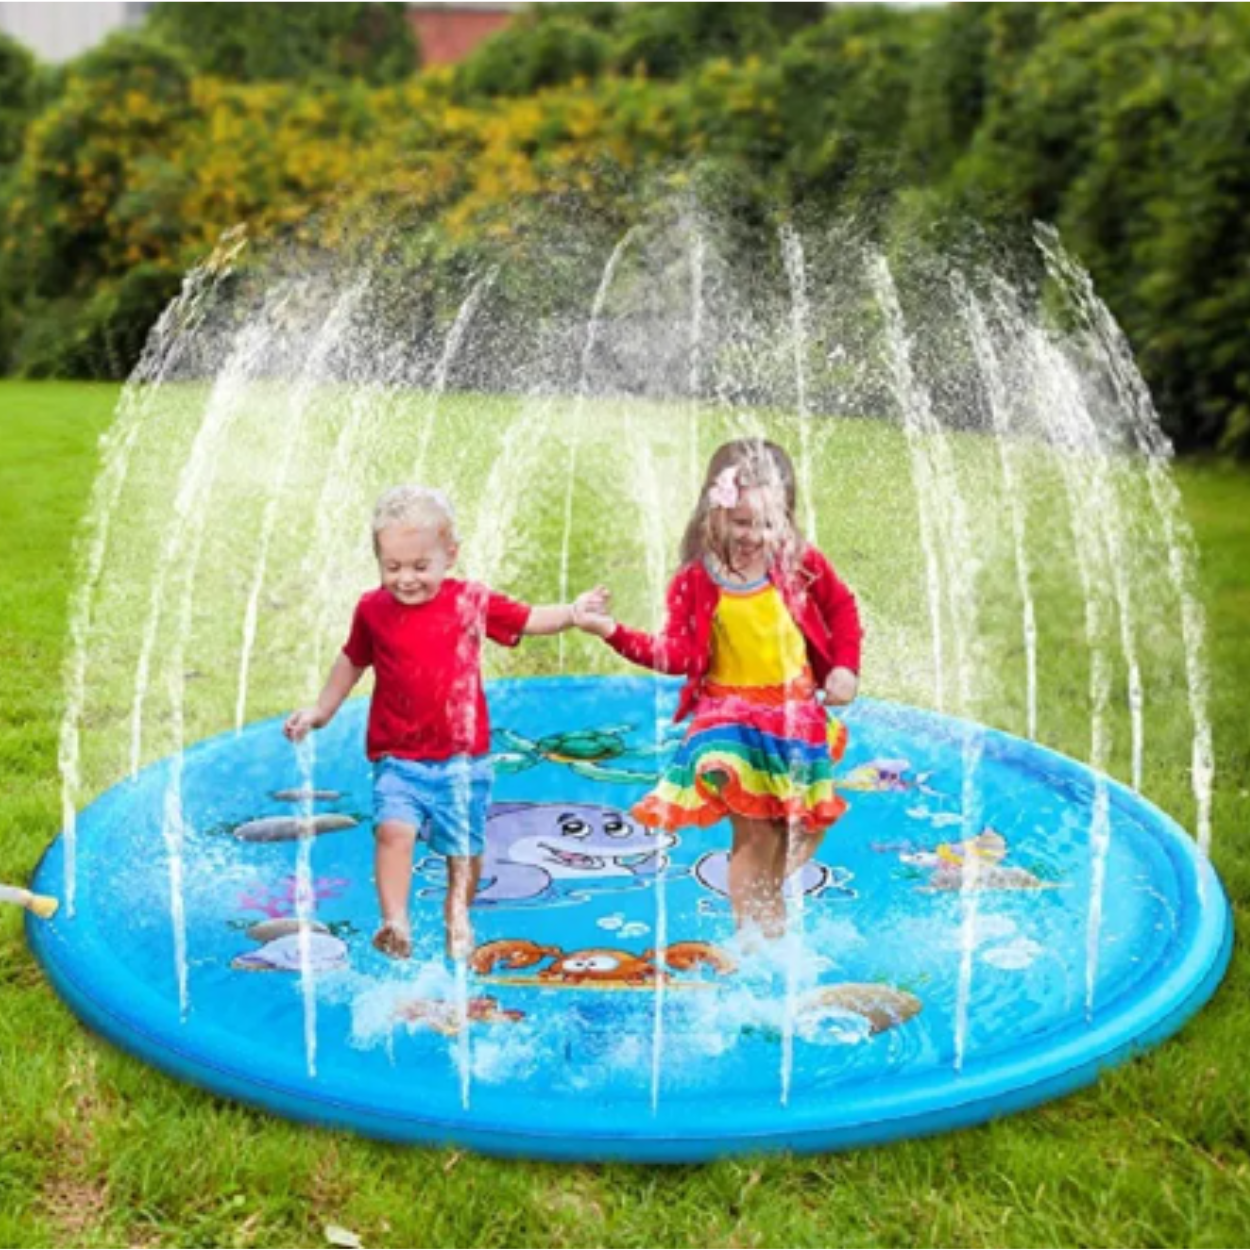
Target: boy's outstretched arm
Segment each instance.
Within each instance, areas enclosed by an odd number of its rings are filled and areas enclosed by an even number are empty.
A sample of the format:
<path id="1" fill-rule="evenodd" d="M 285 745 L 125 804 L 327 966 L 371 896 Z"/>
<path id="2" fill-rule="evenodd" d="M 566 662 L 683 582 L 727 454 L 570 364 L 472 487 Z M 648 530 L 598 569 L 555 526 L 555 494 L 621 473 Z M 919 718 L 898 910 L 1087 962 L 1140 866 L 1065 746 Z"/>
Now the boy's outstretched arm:
<path id="1" fill-rule="evenodd" d="M 610 597 L 606 587 L 599 586 L 582 594 L 570 605 L 550 605 L 533 607 L 522 631 L 526 636 L 537 636 L 557 634 L 579 624 L 582 618 L 589 614 L 597 614 L 606 611 Z"/>
<path id="2" fill-rule="evenodd" d="M 358 681 L 365 670 L 352 663 L 345 653 L 340 652 L 315 705 L 295 712 L 285 722 L 283 732 L 293 742 L 300 742 L 309 731 L 323 727 L 331 721 L 344 700 Z"/>

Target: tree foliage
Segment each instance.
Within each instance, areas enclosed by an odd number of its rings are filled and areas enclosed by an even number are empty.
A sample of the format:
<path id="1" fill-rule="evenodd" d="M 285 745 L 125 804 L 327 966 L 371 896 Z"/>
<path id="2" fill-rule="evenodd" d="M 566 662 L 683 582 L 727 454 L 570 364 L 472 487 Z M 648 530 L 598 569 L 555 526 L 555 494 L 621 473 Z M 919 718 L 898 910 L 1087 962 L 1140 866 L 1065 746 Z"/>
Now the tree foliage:
<path id="1" fill-rule="evenodd" d="M 243 220 L 259 232 L 318 229 L 327 245 L 347 236 L 355 214 L 372 210 L 441 231 L 449 249 L 486 249 L 531 230 L 561 197 L 572 191 L 620 217 L 632 211 L 630 189 L 676 164 L 732 188 L 744 231 L 775 209 L 802 202 L 810 212 L 855 210 L 882 230 L 930 232 L 960 218 L 1027 229 L 1035 219 L 1055 222 L 1128 332 L 1173 435 L 1182 447 L 1220 447 L 1250 457 L 1250 372 L 1242 345 L 1250 309 L 1250 13 L 1247 5 L 998 4 L 936 6 L 624 5 L 537 5 L 457 68 L 411 76 L 411 47 L 391 5 L 160 5 L 147 29 L 121 35 L 69 66 L 54 93 L 24 51 L 0 41 L 0 328 L 11 366 L 39 372 L 125 370 L 170 284 L 225 229 Z"/>
<path id="2" fill-rule="evenodd" d="M 0 179 L 19 154 L 23 135 L 36 101 L 38 71 L 34 58 L 21 44 L 0 32 Z"/>
<path id="3" fill-rule="evenodd" d="M 416 70 L 419 56 L 415 35 L 405 13 L 406 6 L 398 3 L 239 3 L 224 12 L 220 3 L 156 3 L 149 22 L 152 31 L 184 50 L 198 73 L 239 81 L 302 80 L 323 76 L 358 78 L 377 85 L 399 81 Z"/>
<path id="4" fill-rule="evenodd" d="M 1109 4 L 1021 6 L 1039 10 L 1030 29 L 1005 25 L 1001 13 L 990 14 L 990 48 L 1005 40 L 1012 50 L 987 77 L 983 119 L 937 199 L 937 207 L 993 205 L 1002 214 L 1052 221 L 1095 278 L 1098 288 L 1130 336 L 1172 433 L 1182 447 L 1218 446 L 1250 457 L 1250 374 L 1237 343 L 1250 313 L 1250 113 L 1250 19 L 1243 6 Z"/>
<path id="5" fill-rule="evenodd" d="M 561 12 L 563 8 L 592 6 L 551 6 L 554 16 L 526 16 L 488 40 L 459 68 L 456 77 L 457 97 L 464 100 L 480 97 L 526 95 L 547 87 L 596 76 L 607 67 L 611 54 L 611 39 L 597 26 Z"/>
<path id="6" fill-rule="evenodd" d="M 601 73 L 675 80 L 717 60 L 739 61 L 775 55 L 793 34 L 818 20 L 825 13 L 825 5 L 750 3 L 722 4 L 686 3 L 644 4 L 573 3 L 534 6 L 480 48 L 458 68 L 456 78 L 459 96 L 520 95 Z"/>

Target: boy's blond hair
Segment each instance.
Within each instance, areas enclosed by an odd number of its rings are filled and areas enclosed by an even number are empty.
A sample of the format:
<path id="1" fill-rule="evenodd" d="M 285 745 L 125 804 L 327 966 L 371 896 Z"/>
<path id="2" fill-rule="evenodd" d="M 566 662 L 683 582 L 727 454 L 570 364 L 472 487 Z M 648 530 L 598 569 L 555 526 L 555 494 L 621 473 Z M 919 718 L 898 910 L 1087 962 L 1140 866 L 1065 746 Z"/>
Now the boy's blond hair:
<path id="1" fill-rule="evenodd" d="M 387 490 L 376 502 L 372 520 L 373 543 L 376 552 L 378 534 L 384 529 L 392 526 L 402 528 L 433 528 L 447 546 L 456 546 L 459 542 L 454 511 L 450 502 L 442 491 L 434 488 L 411 485 L 400 485 Z"/>

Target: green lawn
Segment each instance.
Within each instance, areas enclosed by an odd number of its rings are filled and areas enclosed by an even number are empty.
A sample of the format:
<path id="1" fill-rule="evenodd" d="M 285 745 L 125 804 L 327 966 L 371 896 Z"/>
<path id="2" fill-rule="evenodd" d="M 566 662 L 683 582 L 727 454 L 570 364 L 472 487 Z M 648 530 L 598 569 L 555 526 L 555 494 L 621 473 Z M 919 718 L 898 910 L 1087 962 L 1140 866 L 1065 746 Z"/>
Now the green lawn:
<path id="1" fill-rule="evenodd" d="M 322 1245 L 327 1223 L 353 1229 L 366 1245 L 1241 1245 L 1250 1226 L 1250 1067 L 1241 1056 L 1250 1024 L 1246 959 L 1240 946 L 1217 998 L 1175 1038 L 1081 1093 L 1025 1114 L 957 1134 L 838 1156 L 742 1160 L 697 1167 L 576 1166 L 494 1161 L 458 1152 L 404 1149 L 292 1125 L 177 1083 L 87 1035 L 48 987 L 26 946 L 16 909 L 0 909 L 0 1236 L 6 1245 Z M 24 882 L 59 825 L 60 791 L 56 760 L 67 608 L 75 571 L 71 546 L 96 473 L 96 440 L 111 422 L 116 387 L 4 383 L 0 397 L 0 881 Z M 359 474 L 335 494 L 319 476 L 334 440 L 332 414 L 311 417 L 277 514 L 246 700 L 247 720 L 290 708 L 312 693 L 354 595 L 370 576 L 362 501 L 420 454 L 423 400 L 369 432 Z M 141 756 L 154 759 L 174 746 L 163 665 L 182 663 L 188 741 L 231 725 L 238 693 L 238 640 L 267 494 L 281 457 L 283 420 L 248 421 L 248 439 L 224 437 L 212 456 L 211 510 L 179 537 L 166 584 L 171 606 L 156 630 Z M 865 678 L 869 693 L 923 702 L 931 696 L 926 607 L 906 462 L 896 435 L 870 423 L 846 421 L 818 443 L 811 470 L 819 540 L 860 594 L 870 623 Z M 568 412 L 460 399 L 445 401 L 425 465 L 453 494 L 465 519 L 467 566 L 517 594 L 543 601 L 559 592 Z M 723 418 L 701 419 L 695 458 L 673 414 L 601 408 L 583 416 L 568 583 L 610 582 L 624 618 L 648 624 L 692 494 L 691 467 L 724 432 Z M 1177 474 L 1202 552 L 1217 766 L 1213 856 L 1244 928 L 1250 896 L 1250 858 L 1241 835 L 1250 817 L 1250 475 L 1195 463 Z M 84 717 L 85 798 L 116 780 L 128 765 L 133 677 L 157 556 L 172 537 L 166 519 L 195 427 L 178 419 L 199 401 L 190 390 L 170 399 L 136 454 L 101 585 Z M 1051 524 L 1062 487 L 1042 456 L 1026 481 L 1041 638 L 1039 738 L 1078 757 L 1089 752 L 1088 662 L 1067 524 Z M 1174 607 L 1142 509 L 1126 510 L 1147 705 L 1146 794 L 1189 826 L 1188 730 Z M 958 450 L 962 467 L 986 487 L 969 493 L 969 521 L 981 565 L 973 713 L 1018 733 L 1023 727 L 1019 611 L 991 449 L 972 438 Z M 495 672 L 553 671 L 561 658 L 555 639 L 497 657 Z M 1128 759 L 1122 664 L 1114 656 L 1113 771 L 1124 777 Z M 616 661 L 592 640 L 566 640 L 567 667 L 610 671 Z M 307 563 L 320 500 L 327 509 L 317 567 Z M 621 447 L 652 455 L 651 474 L 633 477 Z M 177 634 L 179 595 L 193 583 L 188 635 Z M 325 591 L 325 611 L 305 592 L 311 575 Z M 770 422 L 794 448 L 793 429 Z"/>

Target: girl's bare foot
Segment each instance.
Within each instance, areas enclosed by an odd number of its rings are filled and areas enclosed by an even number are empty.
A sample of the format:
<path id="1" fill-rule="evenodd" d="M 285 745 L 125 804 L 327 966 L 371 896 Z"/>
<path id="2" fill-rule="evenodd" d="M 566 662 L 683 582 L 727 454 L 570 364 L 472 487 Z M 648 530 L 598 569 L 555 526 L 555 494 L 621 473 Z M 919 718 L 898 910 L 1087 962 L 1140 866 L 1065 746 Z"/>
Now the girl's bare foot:
<path id="1" fill-rule="evenodd" d="M 412 942 L 408 927 L 393 921 L 385 921 L 371 940 L 375 948 L 392 959 L 403 960 L 409 959 L 412 954 Z"/>

